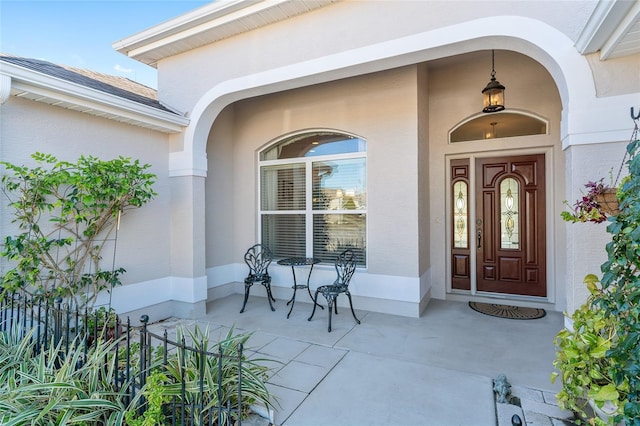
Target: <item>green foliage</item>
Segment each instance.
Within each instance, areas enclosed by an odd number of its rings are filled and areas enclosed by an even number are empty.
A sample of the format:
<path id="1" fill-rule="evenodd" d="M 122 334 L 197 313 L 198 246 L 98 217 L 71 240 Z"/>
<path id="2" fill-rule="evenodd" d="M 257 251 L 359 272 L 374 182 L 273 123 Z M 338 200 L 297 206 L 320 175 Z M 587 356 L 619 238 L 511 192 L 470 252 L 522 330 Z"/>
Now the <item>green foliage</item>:
<path id="1" fill-rule="evenodd" d="M 612 378 L 616 384 L 628 382 L 630 390 L 622 419 L 629 425 L 640 425 L 640 158 L 637 154 L 640 147 L 640 140 L 634 140 L 627 145 L 629 174 L 619 191 L 621 212 L 610 220 L 607 230 L 613 237 L 606 247 L 608 259 L 601 267 L 603 292 L 593 302 L 607 314 L 616 318 L 616 331 L 618 335 L 618 341 L 607 354 L 611 359 L 614 366 Z"/>
<path id="2" fill-rule="evenodd" d="M 116 326 L 118 321 L 118 316 L 113 308 L 106 308 L 105 306 L 101 306 L 101 307 L 88 314 L 86 318 L 86 323 L 88 332 L 92 333 L 95 331 L 99 331 L 106 327 L 108 328 L 110 327 L 112 328 Z"/>
<path id="3" fill-rule="evenodd" d="M 180 347 L 169 353 L 164 361 L 165 353 L 161 350 L 151 350 L 152 371 L 133 406 L 144 396 L 146 403 L 146 411 L 141 415 L 131 410 L 126 415 L 127 424 L 133 426 L 142 426 L 164 424 L 166 412 L 171 412 L 179 419 L 182 415 L 195 420 L 196 424 L 229 424 L 227 417 L 227 408 L 231 409 L 234 414 L 239 411 L 245 417 L 249 411 L 250 405 L 258 403 L 271 408 L 271 397 L 265 385 L 268 368 L 258 363 L 273 361 L 265 359 L 247 359 L 243 354 L 241 368 L 238 361 L 240 344 L 245 345 L 252 334 L 243 334 L 233 335 L 233 327 L 221 341 L 212 345 L 209 340 L 209 329 L 202 330 L 196 325 L 193 330 L 177 328 L 177 340 L 182 345 L 187 345 L 188 349 Z M 222 418 L 219 422 L 217 406 L 221 400 L 223 408 Z M 241 385 L 242 401 L 238 401 L 238 389 Z M 180 411 L 182 406 L 185 410 L 184 414 Z M 223 386 L 218 386 L 220 380 Z M 168 408 L 169 403 L 174 405 Z"/>
<path id="4" fill-rule="evenodd" d="M 557 396 L 559 404 L 563 407 L 579 413 L 582 418 L 590 418 L 587 399 L 592 399 L 599 408 L 609 401 L 615 412 L 622 414 L 629 389 L 628 380 L 616 384 L 612 377 L 613 367 L 612 360 L 606 355 L 618 341 L 615 318 L 594 306 L 594 302 L 603 292 L 597 285 L 598 278 L 591 274 L 584 278 L 590 292 L 590 296 L 587 301 L 571 315 L 573 325 L 572 329 L 562 329 L 554 340 L 557 350 L 554 366 L 559 372 L 562 383 L 562 389 Z M 607 424 L 602 420 L 596 417 L 590 419 L 591 424 Z M 552 376 L 552 383 L 559 375 L 555 372 Z"/>
<path id="5" fill-rule="evenodd" d="M 566 201 L 564 203 L 568 209 L 560 213 L 563 220 L 573 223 L 582 222 L 588 222 L 599 223 L 604 222 L 607 218 L 607 214 L 602 208 L 598 201 L 598 197 L 603 194 L 611 188 L 603 183 L 604 178 L 597 181 L 591 181 L 584 185 L 587 190 L 572 206 Z"/>
<path id="6" fill-rule="evenodd" d="M 119 222 L 121 214 L 130 209 L 141 207 L 156 195 L 152 188 L 156 176 L 146 171 L 150 166 L 122 157 L 104 162 L 92 156 L 81 156 L 76 163 L 58 161 L 53 155 L 37 153 L 32 156 L 39 164 L 34 167 L 20 166 L 3 162 L 2 188 L 9 200 L 9 206 L 13 211 L 13 223 L 17 224 L 20 234 L 5 237 L 4 249 L 0 254 L 10 260 L 13 267 L 4 273 L 1 286 L 10 291 L 22 290 L 32 295 L 52 299 L 56 297 L 72 298 L 77 307 L 92 306 L 100 291 L 119 285 L 124 268 L 104 267 L 102 260 L 102 252 Z"/>
<path id="7" fill-rule="evenodd" d="M 219 402 L 230 401 L 232 409 L 240 408 L 241 413 L 246 413 L 251 404 L 260 403 L 267 407 L 271 407 L 270 396 L 265 384 L 268 368 L 259 364 L 263 359 L 247 359 L 243 354 L 241 366 L 241 377 L 242 401 L 237 400 L 238 393 L 240 366 L 236 359 L 239 354 L 239 344 L 245 345 L 252 334 L 233 335 L 233 328 L 230 329 L 225 338 L 213 346 L 209 345 L 208 328 L 203 331 L 197 326 L 193 330 L 178 328 L 177 335 L 178 342 L 187 342 L 198 351 L 179 349 L 176 355 L 169 359 L 164 372 L 169 380 L 164 389 L 167 395 L 173 398 L 180 398 L 183 386 L 186 392 L 186 404 L 196 410 L 193 414 L 196 419 L 202 418 L 203 424 L 209 424 L 208 413 L 213 416 L 212 423 L 218 422 L 216 408 Z M 222 358 L 206 356 L 207 352 L 222 353 Z M 222 388 L 217 385 L 220 376 L 222 380 Z M 221 424 L 228 420 L 223 418 Z"/>
<path id="8" fill-rule="evenodd" d="M 170 399 L 166 392 L 164 387 L 168 380 L 167 376 L 156 369 L 147 379 L 147 382 L 141 395 L 146 399 L 146 409 L 142 416 L 137 416 L 137 411 L 132 409 L 127 412 L 125 418 L 128 426 L 153 426 L 165 424 L 165 416 L 163 412 L 163 407 Z"/>
<path id="9" fill-rule="evenodd" d="M 257 364 L 269 360 L 257 359 L 248 360 L 243 355 L 241 367 L 237 359 L 240 344 L 246 344 L 251 334 L 233 335 L 233 328 L 223 340 L 209 348 L 208 330 L 202 331 L 196 326 L 195 330 L 186 332 L 178 328 L 178 340 L 200 351 L 180 348 L 165 354 L 161 347 L 144 351 L 150 358 L 149 374 L 145 384 L 128 407 L 123 404 L 128 385 L 122 383 L 118 391 L 114 386 L 119 366 L 127 360 L 132 367 L 131 378 L 140 375 L 139 344 L 133 342 L 130 356 L 122 350 L 116 350 L 117 341 L 98 340 L 88 348 L 86 356 L 82 350 L 84 343 L 77 338 L 68 344 L 72 350 L 66 351 L 67 342 L 62 342 L 38 354 L 35 347 L 34 330 L 22 337 L 19 332 L 0 333 L 0 425 L 58 425 L 62 424 L 147 426 L 164 424 L 169 420 L 165 418 L 169 403 L 175 403 L 179 419 L 181 403 L 185 410 L 185 416 L 209 424 L 224 424 L 226 418 L 218 422 L 217 402 L 223 401 L 223 416 L 227 416 L 227 401 L 231 401 L 230 408 L 246 415 L 251 404 L 260 403 L 270 407 L 270 395 L 265 384 L 267 367 Z M 242 402 L 237 399 L 239 385 L 242 390 Z M 221 364 L 216 355 L 220 350 L 223 355 Z M 222 387 L 216 385 L 221 377 Z M 239 382 L 240 367 L 242 374 Z"/>
<path id="10" fill-rule="evenodd" d="M 63 343 L 56 345 L 52 342 L 47 350 L 35 353 L 35 340 L 32 332 L 23 337 L 12 337 L 10 333 L 0 334 L 0 424 L 7 426 L 36 424 L 40 425 L 83 424 L 90 425 L 122 424 L 125 410 L 120 397 L 113 386 L 117 371 L 113 363 L 105 362 L 113 352 L 115 343 L 99 342 L 90 349 L 85 357 L 81 350 L 69 351 L 63 357 Z M 73 341 L 72 346 L 80 345 L 80 341 Z"/>
<path id="11" fill-rule="evenodd" d="M 554 364 L 559 370 L 563 381 L 563 390 L 557 397 L 565 406 L 582 412 L 576 401 L 585 396 L 585 391 L 602 406 L 603 401 L 610 398 L 615 403 L 616 415 L 609 422 L 623 422 L 627 425 L 640 426 L 640 158 L 637 154 L 640 147 L 640 140 L 632 140 L 627 146 L 629 174 L 622 182 L 617 192 L 620 212 L 609 219 L 607 231 L 613 237 L 606 246 L 607 260 L 601 266 L 601 289 L 596 284 L 599 278 L 590 274 L 585 280 L 591 293 L 588 301 L 572 315 L 575 330 L 562 330 L 555 339 L 558 347 Z M 597 423 L 600 419 L 591 419 L 591 423 Z"/>

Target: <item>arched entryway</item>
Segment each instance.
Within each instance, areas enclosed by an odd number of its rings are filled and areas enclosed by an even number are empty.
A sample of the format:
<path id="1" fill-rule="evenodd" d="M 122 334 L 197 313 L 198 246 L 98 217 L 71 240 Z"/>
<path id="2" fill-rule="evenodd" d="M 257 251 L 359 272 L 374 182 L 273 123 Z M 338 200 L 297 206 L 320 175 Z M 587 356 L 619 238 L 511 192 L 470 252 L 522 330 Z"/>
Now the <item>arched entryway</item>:
<path id="1" fill-rule="evenodd" d="M 219 84 L 203 95 L 195 106 L 191 115 L 193 122 L 185 134 L 184 149 L 171 155 L 174 176 L 203 176 L 212 165 L 206 161 L 207 143 L 218 143 L 210 137 L 213 122 L 217 122 L 225 107 L 243 99 L 298 87 L 309 86 L 346 77 L 368 74 L 373 70 L 388 69 L 407 65 L 407 49 L 413 50 L 411 64 L 422 57 L 428 65 L 433 55 L 441 56 L 446 54 L 471 51 L 478 46 L 480 40 L 491 47 L 508 46 L 526 53 L 539 60 L 550 73 L 560 99 L 565 99 L 579 87 L 565 80 L 566 73 L 583 76 L 588 73 L 588 67 L 581 56 L 556 55 L 558 44 L 571 43 L 561 35 L 552 42 L 533 37 L 525 42 L 521 34 L 510 33 L 508 28 L 502 36 L 491 35 L 475 21 L 464 25 L 468 31 L 468 41 L 451 45 L 450 52 L 446 52 L 431 45 L 426 33 L 407 38 L 404 43 L 384 43 L 362 52 L 364 56 L 359 56 L 355 65 L 348 57 L 337 54 L 320 64 L 299 63 L 271 72 L 233 79 Z M 446 288 L 434 288 L 433 283 L 447 276 L 444 270 L 439 270 L 435 248 L 423 245 L 422 249 L 431 253 L 430 258 L 419 261 L 417 282 L 411 278 L 406 289 L 395 293 L 398 297 L 418 305 L 420 311 L 430 296 L 445 297 Z M 440 200 L 437 194 L 444 194 L 446 187 L 442 181 L 445 165 L 444 160 L 436 164 L 429 160 L 429 173 L 436 173 L 435 178 L 429 179 L 429 205 L 434 206 L 446 206 L 444 199 Z M 209 288 L 214 287 L 229 280 L 233 273 L 219 275 L 207 272 Z M 428 147 L 428 160 L 440 154 L 441 158 L 460 152 L 462 148 L 435 150 Z M 429 223 L 423 228 L 441 241 L 445 241 L 444 235 L 438 235 L 440 229 Z M 428 220 L 445 221 L 445 214 L 432 209 Z M 420 142 L 429 145 L 436 137 L 445 140 L 446 136 L 430 134 Z M 558 119 L 557 144 L 568 127 L 560 124 Z M 569 111 L 560 105 L 565 102 L 561 100 L 557 104 L 564 115 L 563 122 L 567 123 Z M 233 251 L 241 252 L 243 239 L 234 234 L 233 241 L 240 241 Z M 499 143 L 493 147 L 497 152 L 514 148 Z M 442 35 L 459 39 L 459 33 L 451 32 L 447 29 Z M 555 156 L 554 168 L 564 160 Z M 589 94 L 582 92 L 576 98 L 588 98 Z M 384 289 L 374 296 L 386 297 Z M 554 31 L 542 23 L 537 23 L 547 30 Z M 211 269 L 208 261 L 204 261 L 207 271 Z M 485 81 L 486 75 L 479 73 L 480 79 Z M 586 103 L 597 103 L 595 98 Z M 213 157 L 213 151 L 209 151 L 209 158 Z M 215 269 L 219 265 L 210 265 Z M 430 96 L 425 100 L 430 103 Z M 249 165 L 246 161 L 243 168 Z M 449 123 L 448 128 L 455 123 Z"/>

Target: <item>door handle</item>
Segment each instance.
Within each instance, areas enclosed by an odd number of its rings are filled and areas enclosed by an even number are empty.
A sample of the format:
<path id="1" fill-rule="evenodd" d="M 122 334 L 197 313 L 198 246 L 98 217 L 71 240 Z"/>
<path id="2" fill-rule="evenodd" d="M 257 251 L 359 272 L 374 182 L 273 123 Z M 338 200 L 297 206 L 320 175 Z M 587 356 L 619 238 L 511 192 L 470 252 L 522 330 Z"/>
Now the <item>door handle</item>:
<path id="1" fill-rule="evenodd" d="M 482 230 L 478 229 L 480 230 L 477 230 L 477 247 L 479 250 L 482 246 L 481 241 L 482 243 Z"/>

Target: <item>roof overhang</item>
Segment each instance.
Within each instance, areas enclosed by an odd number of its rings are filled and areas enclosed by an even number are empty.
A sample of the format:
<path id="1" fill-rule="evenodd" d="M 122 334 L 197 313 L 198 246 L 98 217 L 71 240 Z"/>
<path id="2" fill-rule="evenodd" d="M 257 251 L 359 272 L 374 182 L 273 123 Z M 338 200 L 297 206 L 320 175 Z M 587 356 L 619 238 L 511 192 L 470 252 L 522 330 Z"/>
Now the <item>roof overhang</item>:
<path id="1" fill-rule="evenodd" d="M 341 0 L 227 0 L 214 2 L 111 44 L 115 50 L 152 67 L 157 67 L 157 63 L 164 58 L 184 52 L 245 32 L 299 15 Z"/>
<path id="2" fill-rule="evenodd" d="M 10 63 L 2 61 L 0 65 L 0 103 L 4 103 L 10 95 L 89 114 L 128 124 L 146 128 L 165 133 L 181 133 L 190 122 L 188 118 L 103 92 Z"/>
<path id="3" fill-rule="evenodd" d="M 640 53 L 640 2 L 625 0 L 600 0 L 576 42 L 576 47 L 581 54 L 588 54 L 600 51 L 600 59 L 605 60 L 611 58 L 627 56 Z"/>

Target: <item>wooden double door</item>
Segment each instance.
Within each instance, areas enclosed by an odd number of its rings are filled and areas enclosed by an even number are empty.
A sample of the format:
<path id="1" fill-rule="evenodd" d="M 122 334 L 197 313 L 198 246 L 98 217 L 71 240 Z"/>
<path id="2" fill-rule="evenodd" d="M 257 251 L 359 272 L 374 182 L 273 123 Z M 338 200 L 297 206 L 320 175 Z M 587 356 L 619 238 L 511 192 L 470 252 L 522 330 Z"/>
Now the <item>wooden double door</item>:
<path id="1" fill-rule="evenodd" d="M 469 159 L 451 160 L 451 275 L 453 289 L 471 290 L 472 270 L 475 276 L 475 290 L 481 292 L 536 296 L 546 296 L 546 254 L 545 159 L 544 154 Z M 474 161 L 475 179 L 470 179 L 470 161 Z"/>

